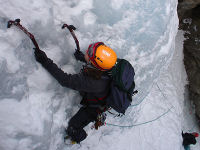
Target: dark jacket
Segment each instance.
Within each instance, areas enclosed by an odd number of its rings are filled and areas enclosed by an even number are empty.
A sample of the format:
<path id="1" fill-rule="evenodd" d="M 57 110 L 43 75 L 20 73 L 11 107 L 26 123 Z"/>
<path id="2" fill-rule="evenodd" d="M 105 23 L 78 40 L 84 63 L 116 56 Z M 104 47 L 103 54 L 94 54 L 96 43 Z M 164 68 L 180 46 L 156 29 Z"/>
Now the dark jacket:
<path id="1" fill-rule="evenodd" d="M 97 80 L 85 74 L 84 71 L 82 71 L 78 74 L 70 74 L 66 73 L 59 68 L 58 67 L 55 63 L 45 55 L 41 57 L 46 57 L 40 62 L 45 69 L 63 86 L 66 87 L 79 91 L 83 98 L 80 104 L 92 106 L 94 107 L 105 106 L 106 102 L 105 103 L 105 98 L 108 94 L 110 85 L 109 87 L 110 82 L 109 78 L 102 77 L 100 80 Z"/>
<path id="2" fill-rule="evenodd" d="M 183 146 L 187 146 L 191 144 L 196 144 L 196 141 L 195 136 L 190 133 L 183 133 L 182 131 L 183 142 Z"/>

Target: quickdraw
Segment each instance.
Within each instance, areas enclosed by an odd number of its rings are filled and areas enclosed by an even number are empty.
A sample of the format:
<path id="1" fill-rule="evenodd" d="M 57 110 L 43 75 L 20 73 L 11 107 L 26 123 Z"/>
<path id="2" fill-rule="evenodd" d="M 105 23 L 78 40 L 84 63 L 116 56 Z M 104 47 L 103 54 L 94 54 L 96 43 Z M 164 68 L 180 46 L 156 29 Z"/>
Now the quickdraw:
<path id="1" fill-rule="evenodd" d="M 97 131 L 98 129 L 98 128 L 106 124 L 105 122 L 107 114 L 106 116 L 106 113 L 102 112 L 103 113 L 99 113 L 97 117 L 97 120 L 95 122 L 94 127 Z"/>

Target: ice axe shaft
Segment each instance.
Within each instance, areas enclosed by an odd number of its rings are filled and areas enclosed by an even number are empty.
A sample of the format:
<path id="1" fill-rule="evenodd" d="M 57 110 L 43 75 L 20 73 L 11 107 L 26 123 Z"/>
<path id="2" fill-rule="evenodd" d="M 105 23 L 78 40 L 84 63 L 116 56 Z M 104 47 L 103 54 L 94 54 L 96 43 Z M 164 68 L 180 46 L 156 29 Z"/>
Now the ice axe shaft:
<path id="1" fill-rule="evenodd" d="M 7 28 L 9 28 L 13 25 L 17 26 L 17 27 L 25 33 L 32 41 L 35 47 L 35 48 L 40 49 L 33 35 L 32 33 L 31 35 L 30 31 L 29 33 L 27 29 L 20 24 L 20 19 L 15 19 L 14 21 L 12 20 L 8 21 Z"/>
<path id="2" fill-rule="evenodd" d="M 78 51 L 80 51 L 79 42 L 74 32 L 75 29 L 76 31 L 76 29 L 73 25 L 63 24 L 62 29 L 66 28 L 67 26 L 67 28 L 70 32 L 72 36 L 75 41 L 76 45 Z"/>

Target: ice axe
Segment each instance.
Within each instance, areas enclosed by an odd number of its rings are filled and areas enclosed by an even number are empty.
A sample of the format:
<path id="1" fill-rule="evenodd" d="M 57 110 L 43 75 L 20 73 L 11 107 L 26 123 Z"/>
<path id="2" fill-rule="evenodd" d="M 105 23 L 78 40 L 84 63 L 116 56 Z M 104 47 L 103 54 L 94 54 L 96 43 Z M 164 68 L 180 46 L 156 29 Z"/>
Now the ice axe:
<path id="1" fill-rule="evenodd" d="M 63 24 L 62 29 L 66 28 L 67 26 L 67 28 L 70 32 L 75 41 L 77 49 L 76 50 L 80 51 L 79 42 L 74 32 L 75 29 L 76 31 L 76 29 L 73 25 Z"/>
<path id="2" fill-rule="evenodd" d="M 8 21 L 7 28 L 9 28 L 13 25 L 17 26 L 17 27 L 25 33 L 32 41 L 36 49 L 40 49 L 33 35 L 32 33 L 31 35 L 30 31 L 29 33 L 27 29 L 20 24 L 20 19 L 15 19 L 14 21 L 12 20 Z M 62 28 L 63 30 L 66 26 L 67 27 L 74 39 L 77 47 L 77 50 L 80 51 L 79 42 L 75 35 L 74 30 L 76 30 L 76 28 L 72 25 L 63 24 Z"/>
<path id="3" fill-rule="evenodd" d="M 9 28 L 13 25 L 17 26 L 17 27 L 25 33 L 32 41 L 36 49 L 40 49 L 33 35 L 32 33 L 31 35 L 30 31 L 29 33 L 27 29 L 20 24 L 20 19 L 15 19 L 14 21 L 12 20 L 8 21 L 7 28 Z"/>

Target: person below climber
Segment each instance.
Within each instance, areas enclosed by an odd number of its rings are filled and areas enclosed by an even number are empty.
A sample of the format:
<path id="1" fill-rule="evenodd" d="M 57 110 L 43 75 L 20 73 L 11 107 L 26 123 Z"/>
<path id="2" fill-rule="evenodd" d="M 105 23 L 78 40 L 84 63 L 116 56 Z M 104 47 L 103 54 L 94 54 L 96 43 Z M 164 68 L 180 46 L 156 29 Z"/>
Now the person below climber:
<path id="1" fill-rule="evenodd" d="M 194 144 L 195 146 L 196 142 L 196 139 L 195 138 L 199 136 L 199 134 L 195 132 L 191 133 L 186 133 L 188 132 L 184 133 L 182 132 L 183 141 L 183 145 L 185 149 L 185 150 L 189 150 L 190 149 L 189 146 L 190 144 Z"/>
<path id="2" fill-rule="evenodd" d="M 78 91 L 82 97 L 81 104 L 83 105 L 75 115 L 69 120 L 68 126 L 66 130 L 66 134 L 70 137 L 71 141 L 76 141 L 74 142 L 79 143 L 84 140 L 88 136 L 83 128 L 91 122 L 96 121 L 98 114 L 103 112 L 106 107 L 105 99 L 109 92 L 110 78 L 106 77 L 108 73 L 114 66 L 117 60 L 117 56 L 114 50 L 107 46 L 101 42 L 97 42 L 89 45 L 88 49 L 85 55 L 80 51 L 75 51 L 74 55 L 76 59 L 86 63 L 81 70 L 80 74 L 68 74 L 63 71 L 50 59 L 47 56 L 42 50 L 35 48 L 35 57 L 38 62 L 42 64 L 42 65 L 61 85 Z"/>

